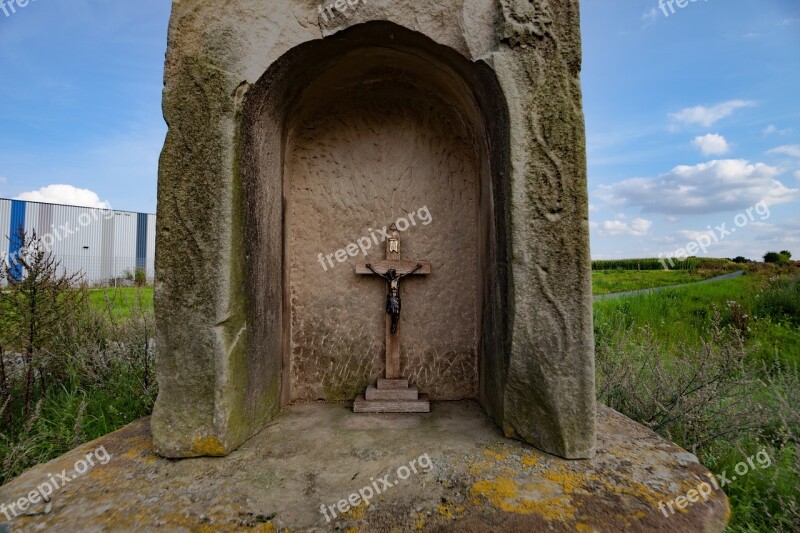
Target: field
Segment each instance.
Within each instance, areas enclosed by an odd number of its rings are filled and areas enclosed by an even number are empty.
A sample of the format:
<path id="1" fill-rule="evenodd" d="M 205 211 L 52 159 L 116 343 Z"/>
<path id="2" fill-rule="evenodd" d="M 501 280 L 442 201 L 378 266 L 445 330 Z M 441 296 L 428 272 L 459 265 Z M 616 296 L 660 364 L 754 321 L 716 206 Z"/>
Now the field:
<path id="1" fill-rule="evenodd" d="M 661 270 L 595 270 L 592 274 L 594 295 L 604 295 L 623 292 L 685 284 L 705 280 L 726 273 L 726 271 L 706 270 Z"/>
<path id="2" fill-rule="evenodd" d="M 730 531 L 795 531 L 800 521 L 800 441 L 800 380 L 797 373 L 800 362 L 800 275 L 796 270 L 750 269 L 746 276 L 730 280 L 666 290 L 650 294 L 598 301 L 594 305 L 599 400 L 693 452 L 713 473 L 731 475 L 737 463 L 763 450 L 771 457 L 771 467 L 753 471 L 725 488 L 733 510 Z M 644 279 L 650 274 L 634 271 L 617 274 L 623 282 L 617 285 L 628 287 L 628 280 Z"/>
<path id="3" fill-rule="evenodd" d="M 125 287 L 123 288 L 91 289 L 89 292 L 89 299 L 92 305 L 97 309 L 107 313 L 113 313 L 114 317 L 122 319 L 130 317 L 133 309 L 137 308 L 142 309 L 152 310 L 153 304 L 153 287 Z"/>

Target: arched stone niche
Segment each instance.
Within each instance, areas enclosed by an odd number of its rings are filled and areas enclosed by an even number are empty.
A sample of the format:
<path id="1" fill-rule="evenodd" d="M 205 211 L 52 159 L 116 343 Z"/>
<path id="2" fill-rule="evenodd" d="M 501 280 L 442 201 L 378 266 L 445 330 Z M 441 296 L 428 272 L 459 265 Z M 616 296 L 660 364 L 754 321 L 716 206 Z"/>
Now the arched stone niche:
<path id="1" fill-rule="evenodd" d="M 404 257 L 424 257 L 434 262 L 435 275 L 405 283 L 401 370 L 435 401 L 479 397 L 479 361 L 501 351 L 495 348 L 483 355 L 481 346 L 494 346 L 504 338 L 502 322 L 484 324 L 485 307 L 494 305 L 499 314 L 507 291 L 507 278 L 496 275 L 504 270 L 508 242 L 504 207 L 507 170 L 507 128 L 499 89 L 491 74 L 421 36 L 387 23 L 368 23 L 331 38 L 300 47 L 273 67 L 282 77 L 268 71 L 247 96 L 243 154 L 249 154 L 242 168 L 247 185 L 249 228 L 258 229 L 247 238 L 253 306 L 274 306 L 273 288 L 282 286 L 282 404 L 295 400 L 350 400 L 383 372 L 384 286 L 353 274 L 354 258 L 342 264 L 323 257 L 398 219 L 413 220 L 402 236 Z M 281 264 L 281 279 L 260 280 L 261 264 Z M 254 329 L 265 336 L 255 342 L 259 346 L 278 336 L 265 322 Z M 373 244 L 366 257 L 382 260 L 385 246 Z M 274 248 L 266 240 L 275 239 L 284 244 Z M 487 116 L 497 129 L 489 129 Z"/>
<path id="2" fill-rule="evenodd" d="M 198 57 L 197 50 L 168 53 L 165 113 L 170 129 L 160 166 L 157 307 L 160 393 L 152 421 L 157 451 L 171 457 L 227 454 L 261 428 L 292 400 L 349 400 L 383 372 L 383 285 L 353 273 L 354 258 L 324 266 L 324 257 L 391 222 L 415 212 L 418 220 L 402 236 L 404 256 L 432 260 L 435 274 L 408 282 L 403 290 L 402 371 L 435 401 L 477 398 L 506 434 L 567 458 L 590 457 L 594 451 L 593 358 L 583 126 L 576 67 L 543 31 L 518 34 L 485 60 L 470 60 L 460 51 L 392 22 L 369 20 L 287 49 L 256 80 L 233 83 L 237 76 Z M 243 53 L 240 46 L 214 44 L 212 37 L 230 38 L 231 27 L 204 35 L 208 54 Z M 560 12 L 573 30 L 571 1 Z M 383 244 L 369 249 L 369 259 L 382 257 Z M 543 42 L 535 56 L 525 50 L 532 42 Z M 424 208 L 431 222 L 423 224 L 418 213 Z M 541 69 L 553 63 L 556 76 Z"/>

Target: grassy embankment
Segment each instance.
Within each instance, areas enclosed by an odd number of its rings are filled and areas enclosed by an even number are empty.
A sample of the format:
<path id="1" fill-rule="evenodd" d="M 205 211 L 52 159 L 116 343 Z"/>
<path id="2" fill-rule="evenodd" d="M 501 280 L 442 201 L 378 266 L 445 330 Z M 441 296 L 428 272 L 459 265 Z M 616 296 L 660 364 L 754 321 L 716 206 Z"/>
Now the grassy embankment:
<path id="1" fill-rule="evenodd" d="M 764 449 L 772 459 L 772 467 L 750 471 L 725 488 L 733 508 L 731 531 L 794 531 L 800 522 L 800 380 L 797 373 L 800 362 L 800 273 L 796 267 L 780 269 L 760 265 L 748 267 L 748 274 L 736 279 L 666 290 L 658 293 L 594 302 L 598 374 L 598 397 L 604 402 L 697 454 L 703 464 L 718 474 L 726 472 L 730 479 L 736 464 Z M 617 274 L 621 279 L 648 276 L 637 271 Z"/>
<path id="2" fill-rule="evenodd" d="M 60 295 L 59 299 L 74 301 L 70 306 L 58 309 L 58 315 L 37 312 L 36 333 L 30 336 L 15 334 L 13 330 L 27 330 L 31 318 L 10 305 L 0 306 L 0 434 L 0 485 L 6 482 L 31 466 L 51 460 L 79 445 L 109 433 L 151 412 L 157 390 L 152 338 L 154 331 L 152 288 L 130 289 L 88 290 L 80 297 Z M 38 306 L 46 307 L 44 298 L 37 297 Z"/>

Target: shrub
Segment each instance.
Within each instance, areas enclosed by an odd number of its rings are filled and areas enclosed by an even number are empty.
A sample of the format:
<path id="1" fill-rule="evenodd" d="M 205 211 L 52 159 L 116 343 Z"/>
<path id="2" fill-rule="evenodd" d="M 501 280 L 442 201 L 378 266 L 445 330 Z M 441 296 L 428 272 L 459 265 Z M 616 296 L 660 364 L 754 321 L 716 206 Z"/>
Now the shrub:
<path id="1" fill-rule="evenodd" d="M 719 314 L 714 311 L 710 330 L 698 345 L 677 344 L 675 349 L 667 351 L 657 342 L 649 328 L 633 329 L 627 328 L 599 335 L 596 352 L 598 373 L 597 391 L 599 400 L 698 455 L 702 463 L 716 473 L 731 472 L 736 464 L 762 450 L 767 452 L 773 464 L 769 468 L 755 469 L 725 488 L 734 511 L 728 531 L 795 531 L 800 519 L 800 375 L 796 366 L 779 362 L 769 366 L 757 366 L 750 362 L 740 329 L 732 324 L 722 328 Z M 779 292 L 779 286 L 769 290 Z"/>
<path id="2" fill-rule="evenodd" d="M 763 258 L 765 263 L 775 264 L 781 266 L 788 264 L 790 261 L 791 255 L 788 251 L 784 251 L 780 253 L 776 252 L 767 252 Z"/>
<path id="3" fill-rule="evenodd" d="M 800 326 L 800 278 L 772 278 L 767 287 L 757 295 L 754 306 L 754 313 L 761 318 L 769 318 L 777 322 L 786 322 L 794 326 Z"/>
<path id="4" fill-rule="evenodd" d="M 599 342 L 597 348 L 598 382 L 598 399 L 602 402 L 694 452 L 712 444 L 716 439 L 730 437 L 758 426 L 763 409 L 753 401 L 752 389 L 755 379 L 745 366 L 747 355 L 741 333 L 733 327 L 721 328 L 719 314 L 715 312 L 710 337 L 702 340 L 699 347 L 680 343 L 674 353 L 665 353 L 648 328 L 644 328 L 635 335 L 631 332 L 615 335 L 613 343 Z"/>
<path id="5" fill-rule="evenodd" d="M 140 290 L 125 314 L 115 311 L 112 299 L 100 307 L 90 306 L 86 288 L 77 279 L 64 276 L 57 261 L 37 246 L 35 236 L 24 241 L 32 252 L 23 257 L 18 265 L 7 266 L 3 274 L 9 281 L 8 289 L 0 292 L 0 463 L 0 485 L 31 466 L 54 458 L 82 443 L 106 434 L 151 412 L 157 389 L 154 379 L 153 311 Z"/>
<path id="6" fill-rule="evenodd" d="M 86 289 L 79 275 L 67 275 L 59 262 L 40 242 L 35 233 L 29 238 L 21 229 L 18 237 L 22 252 L 18 256 L 3 264 L 0 276 L 8 281 L 8 288 L 0 293 L 0 348 L 0 387 L 8 404 L 5 412 L 7 424 L 13 425 L 19 416 L 26 420 L 31 414 L 32 408 L 41 397 L 45 395 L 49 387 L 63 379 L 65 375 L 64 346 L 68 341 L 63 335 L 62 324 L 72 322 L 81 307 L 86 305 Z"/>

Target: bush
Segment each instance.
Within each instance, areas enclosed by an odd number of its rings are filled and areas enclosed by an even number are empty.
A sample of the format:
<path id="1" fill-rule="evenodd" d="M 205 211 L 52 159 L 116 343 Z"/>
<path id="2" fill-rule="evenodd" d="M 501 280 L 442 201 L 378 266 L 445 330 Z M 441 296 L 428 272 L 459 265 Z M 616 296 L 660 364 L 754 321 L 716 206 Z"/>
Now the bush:
<path id="1" fill-rule="evenodd" d="M 79 275 L 67 275 L 53 255 L 42 246 L 34 233 L 30 239 L 21 229 L 18 237 L 22 252 L 18 256 L 3 264 L 0 277 L 8 281 L 8 288 L 0 293 L 0 389 L 4 394 L 6 423 L 12 426 L 21 419 L 27 419 L 31 414 L 32 408 L 47 392 L 48 388 L 65 377 L 64 345 L 67 340 L 63 334 L 62 325 L 73 322 L 80 308 L 86 304 L 86 289 Z"/>
<path id="2" fill-rule="evenodd" d="M 767 287 L 757 295 L 754 306 L 754 313 L 760 318 L 769 318 L 776 322 L 785 322 L 795 326 L 800 326 L 800 278 L 773 278 Z"/>
<path id="3" fill-rule="evenodd" d="M 674 353 L 665 353 L 648 328 L 644 328 L 636 335 L 631 333 L 614 335 L 614 343 L 599 342 L 597 349 L 598 381 L 598 400 L 641 423 L 693 452 L 710 445 L 717 439 L 735 435 L 756 425 L 761 418 L 763 409 L 753 401 L 751 392 L 755 378 L 745 366 L 747 355 L 741 333 L 733 327 L 721 328 L 719 314 L 715 313 L 710 338 L 702 340 L 700 347 L 680 343 Z"/>
<path id="4" fill-rule="evenodd" d="M 147 277 L 146 270 L 142 268 L 137 268 L 133 271 L 127 270 L 124 272 L 124 276 L 125 280 L 131 283 L 135 286 L 139 287 L 143 287 L 147 285 Z"/>
<path id="5" fill-rule="evenodd" d="M 99 308 L 90 305 L 86 287 L 76 278 L 64 277 L 57 261 L 37 247 L 35 235 L 24 241 L 37 252 L 25 256 L 21 265 L 7 267 L 4 273 L 9 282 L 9 289 L 0 292 L 0 419 L 0 485 L 31 466 L 54 458 L 85 442 L 106 434 L 151 412 L 156 393 L 154 378 L 153 315 L 151 306 L 140 295 L 122 319 L 111 303 Z"/>
<path id="6" fill-rule="evenodd" d="M 782 266 L 790 263 L 791 255 L 788 251 L 779 252 L 769 252 L 765 254 L 763 258 L 765 263 L 776 264 L 774 265 Z"/>
<path id="7" fill-rule="evenodd" d="M 736 464 L 762 450 L 767 452 L 773 464 L 769 468 L 755 469 L 726 488 L 733 511 L 729 531 L 795 531 L 800 521 L 800 377 L 797 367 L 779 362 L 769 366 L 751 364 L 739 326 L 722 327 L 719 314 L 714 311 L 710 329 L 699 345 L 677 344 L 673 350 L 666 351 L 648 329 L 625 329 L 598 336 L 597 350 L 598 380 L 597 384 L 598 400 L 656 431 L 664 437 L 697 454 L 702 463 L 716 473 L 731 472 Z M 772 291 L 779 293 L 780 289 L 774 286 L 764 300 L 773 302 Z"/>

